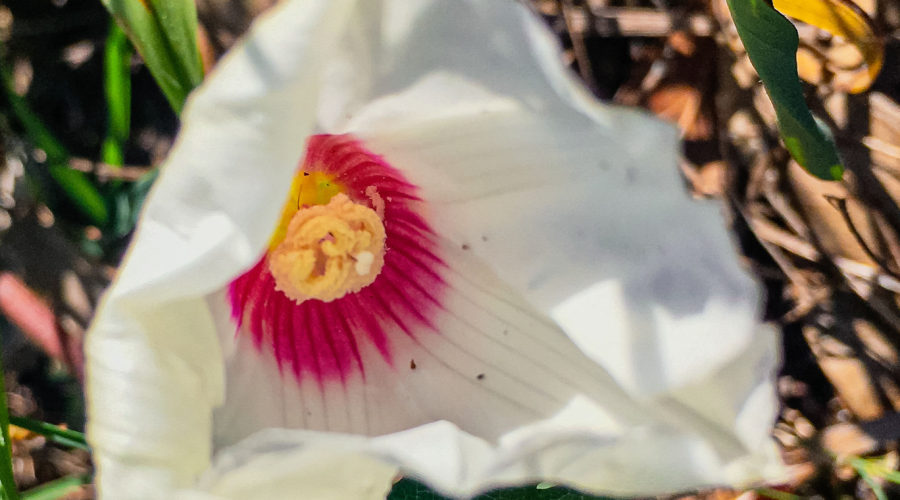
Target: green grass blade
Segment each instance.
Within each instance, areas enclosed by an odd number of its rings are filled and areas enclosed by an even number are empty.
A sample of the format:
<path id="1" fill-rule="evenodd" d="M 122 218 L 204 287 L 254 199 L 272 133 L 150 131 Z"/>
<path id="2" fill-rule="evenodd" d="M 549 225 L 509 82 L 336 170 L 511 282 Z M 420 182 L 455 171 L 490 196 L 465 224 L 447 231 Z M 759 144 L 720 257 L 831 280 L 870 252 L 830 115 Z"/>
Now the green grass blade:
<path id="1" fill-rule="evenodd" d="M 862 478 L 869 486 L 872 490 L 878 500 L 889 500 L 885 492 L 881 486 L 874 478 L 865 472 L 860 470 L 860 475 Z"/>
<path id="2" fill-rule="evenodd" d="M 850 465 L 856 470 L 859 475 L 870 487 L 878 500 L 888 500 L 888 497 L 879 483 L 872 473 L 874 468 L 873 464 L 867 460 L 857 457 L 850 460 Z"/>
<path id="3" fill-rule="evenodd" d="M 884 467 L 883 470 L 878 470 L 878 475 L 883 478 L 891 482 L 896 484 L 900 484 L 900 471 L 891 470 Z"/>
<path id="4" fill-rule="evenodd" d="M 762 0 L 727 0 L 733 19 L 751 62 L 757 71 L 775 108 L 781 135 L 787 148 L 796 161 L 810 173 L 824 180 L 841 180 L 843 167 L 833 140 L 827 128 L 813 117 L 805 102 L 797 70 L 796 56 L 799 40 L 796 29 L 787 19 Z"/>
<path id="5" fill-rule="evenodd" d="M 14 416 L 9 418 L 9 423 L 38 434 L 45 436 L 49 440 L 67 446 L 88 450 L 88 446 L 84 434 L 80 432 L 62 428 L 58 426 L 44 422 L 23 417 L 16 417 Z"/>
<path id="6" fill-rule="evenodd" d="M 202 65 L 197 44 L 197 19 L 196 8 L 193 0 L 103 0 L 104 4 L 126 32 L 176 113 L 180 113 L 187 95 L 202 81 L 203 76 Z"/>
<path id="7" fill-rule="evenodd" d="M 2 368 L 2 364 L 0 364 L 0 429 L 0 440 L 3 440 L 0 444 L 0 474 L 0 485 L 3 495 L 6 500 L 18 500 L 18 494 L 15 483 L 12 466 L 11 443 L 9 432 L 9 417 L 7 405 L 4 378 L 5 373 Z"/>
<path id="8" fill-rule="evenodd" d="M 21 500 L 57 500 L 69 494 L 79 490 L 82 486 L 90 483 L 90 476 L 72 476 L 58 479 L 45 484 L 22 493 Z"/>
<path id="9" fill-rule="evenodd" d="M 132 54 L 131 46 L 126 33 L 112 20 L 106 41 L 104 56 L 104 86 L 108 115 L 107 135 L 103 143 L 101 154 L 101 158 L 104 163 L 114 166 L 124 165 L 124 146 L 130 133 L 131 83 L 130 62 Z"/>
<path id="10" fill-rule="evenodd" d="M 50 175 L 63 191 L 90 220 L 95 224 L 102 227 L 108 223 L 109 215 L 107 207 L 104 200 L 97 190 L 95 185 L 81 172 L 72 169 L 66 164 L 55 163 L 48 166 L 48 171 Z"/>

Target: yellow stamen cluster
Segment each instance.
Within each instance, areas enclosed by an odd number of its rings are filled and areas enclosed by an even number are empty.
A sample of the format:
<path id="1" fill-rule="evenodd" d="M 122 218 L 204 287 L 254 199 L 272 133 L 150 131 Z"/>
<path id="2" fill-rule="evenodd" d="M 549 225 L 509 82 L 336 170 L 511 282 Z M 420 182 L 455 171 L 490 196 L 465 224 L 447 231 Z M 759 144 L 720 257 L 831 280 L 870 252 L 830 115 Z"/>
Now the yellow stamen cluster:
<path id="1" fill-rule="evenodd" d="M 367 206 L 353 202 L 343 193 L 331 196 L 328 203 L 301 208 L 294 213 L 284 231 L 283 237 L 270 252 L 268 264 L 276 283 L 276 287 L 298 303 L 308 299 L 316 299 L 327 302 L 359 290 L 372 283 L 380 272 L 384 262 L 385 230 L 381 219 L 376 212 Z"/>

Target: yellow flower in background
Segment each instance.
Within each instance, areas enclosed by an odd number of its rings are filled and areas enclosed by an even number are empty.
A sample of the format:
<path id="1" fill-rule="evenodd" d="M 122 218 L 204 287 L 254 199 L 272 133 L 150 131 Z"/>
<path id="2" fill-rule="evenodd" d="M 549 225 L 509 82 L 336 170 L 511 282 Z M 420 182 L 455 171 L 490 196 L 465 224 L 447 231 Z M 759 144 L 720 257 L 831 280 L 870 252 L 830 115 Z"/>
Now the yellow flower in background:
<path id="1" fill-rule="evenodd" d="M 547 480 L 598 493 L 647 494 L 722 484 L 742 485 L 772 477 L 781 470 L 769 433 L 776 407 L 772 383 L 777 359 L 774 333 L 757 323 L 758 291 L 739 267 L 716 206 L 689 202 L 677 177 L 675 132 L 641 113 L 599 105 L 562 68 L 554 38 L 524 6 L 512 1 L 384 0 L 292 0 L 278 6 L 226 57 L 187 103 L 181 134 L 149 199 L 129 253 L 93 324 L 87 343 L 88 430 L 103 498 L 384 498 L 399 470 L 450 496 L 467 497 L 490 488 Z"/>

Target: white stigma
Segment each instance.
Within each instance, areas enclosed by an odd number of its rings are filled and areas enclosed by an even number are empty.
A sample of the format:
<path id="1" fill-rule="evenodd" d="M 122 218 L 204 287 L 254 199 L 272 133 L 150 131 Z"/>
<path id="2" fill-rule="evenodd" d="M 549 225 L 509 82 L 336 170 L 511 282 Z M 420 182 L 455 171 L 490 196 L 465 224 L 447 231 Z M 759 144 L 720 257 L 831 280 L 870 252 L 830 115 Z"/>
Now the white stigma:
<path id="1" fill-rule="evenodd" d="M 361 276 L 368 274 L 371 270 L 372 265 L 374 261 L 374 254 L 368 251 L 364 251 L 355 255 L 356 262 L 355 265 L 355 270 L 357 274 Z"/>

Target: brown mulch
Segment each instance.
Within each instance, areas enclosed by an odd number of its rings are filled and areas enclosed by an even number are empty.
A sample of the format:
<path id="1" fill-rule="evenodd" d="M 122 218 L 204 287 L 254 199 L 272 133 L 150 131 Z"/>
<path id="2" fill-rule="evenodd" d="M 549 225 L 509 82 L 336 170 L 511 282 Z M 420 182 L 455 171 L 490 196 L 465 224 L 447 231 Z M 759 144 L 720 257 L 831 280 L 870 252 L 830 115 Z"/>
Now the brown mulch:
<path id="1" fill-rule="evenodd" d="M 571 59 L 586 80 L 603 78 L 594 66 L 610 64 L 593 58 L 611 35 L 610 19 L 629 19 L 626 32 L 634 37 L 644 25 L 644 36 L 630 44 L 630 75 L 611 95 L 613 102 L 641 105 L 680 126 L 684 140 L 683 175 L 694 196 L 721 199 L 726 205 L 734 233 L 750 269 L 764 281 L 768 295 L 765 315 L 783 331 L 784 364 L 777 383 L 783 408 L 774 431 L 793 476 L 781 489 L 803 496 L 875 498 L 849 462 L 850 457 L 879 457 L 888 468 L 898 468 L 897 441 L 900 436 L 900 234 L 900 68 L 900 6 L 894 2 L 859 1 L 885 33 L 886 45 L 885 69 L 867 92 L 854 95 L 841 91 L 841 84 L 861 68 L 841 41 L 808 26 L 797 25 L 801 38 L 801 70 L 810 107 L 832 127 L 848 171 L 842 183 L 816 181 L 792 161 L 778 139 L 774 111 L 736 35 L 723 0 L 679 3 L 679 7 L 615 7 L 611 1 L 537 2 L 571 48 Z M 882 484 L 888 496 L 900 495 L 900 489 L 891 483 Z M 601 83 L 591 84 L 601 97 L 609 90 Z M 720 498 L 724 491 L 698 496 Z M 665 25 L 664 34 L 650 34 Z"/>

